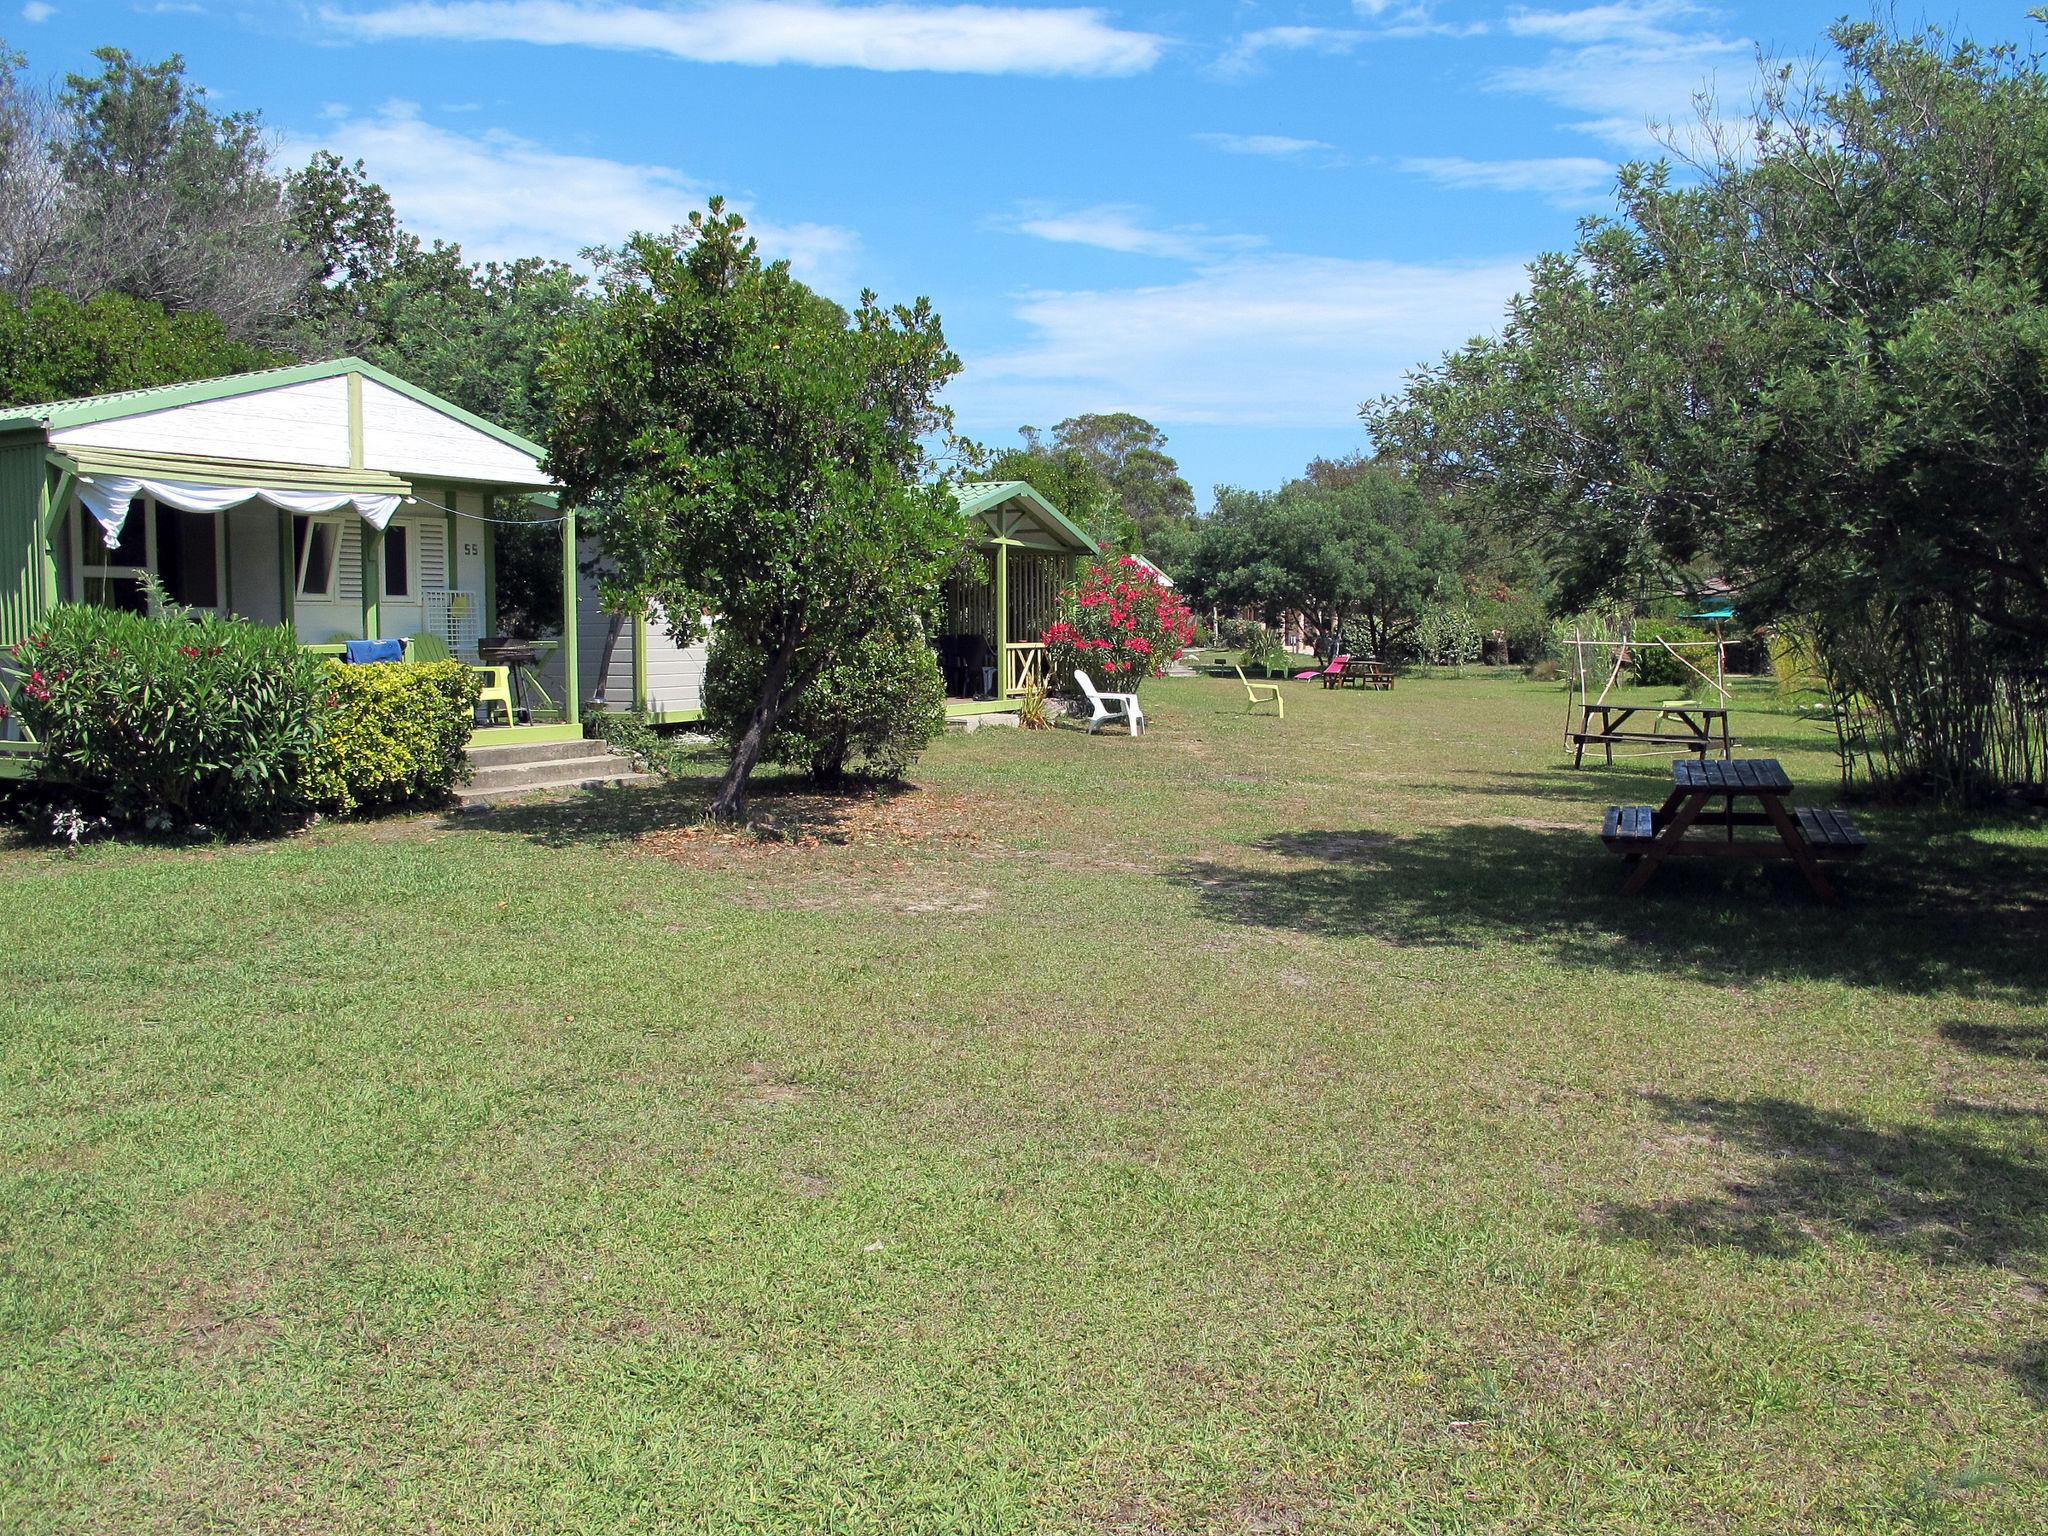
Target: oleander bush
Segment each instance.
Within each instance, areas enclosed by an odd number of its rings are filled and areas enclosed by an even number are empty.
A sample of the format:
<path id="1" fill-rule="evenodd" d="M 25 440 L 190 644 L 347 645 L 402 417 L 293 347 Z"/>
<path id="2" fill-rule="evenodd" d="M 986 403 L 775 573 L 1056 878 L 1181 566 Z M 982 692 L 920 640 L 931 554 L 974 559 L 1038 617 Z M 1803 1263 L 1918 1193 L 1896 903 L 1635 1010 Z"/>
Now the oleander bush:
<path id="1" fill-rule="evenodd" d="M 156 617 L 88 605 L 64 604 L 13 653 L 7 707 L 43 749 L 37 779 L 44 794 L 126 825 L 252 830 L 285 822 L 306 809 L 305 778 L 325 727 L 321 664 L 299 648 L 288 630 L 167 607 Z"/>
<path id="2" fill-rule="evenodd" d="M 341 815 L 440 798 L 466 773 L 466 752 L 481 680 L 475 670 L 456 660 L 430 662 L 351 665 L 329 660 L 320 672 L 323 730 L 309 760 L 305 789 L 308 803 L 321 810 Z"/>
<path id="3" fill-rule="evenodd" d="M 1055 677 L 1069 681 L 1076 669 L 1087 671 L 1098 687 L 1107 691 L 1136 692 L 1145 678 L 1163 673 L 1168 662 L 1178 660 L 1195 640 L 1196 628 L 1185 599 L 1128 555 L 1109 563 L 1091 565 L 1064 599 L 1062 616 L 1042 636 Z"/>

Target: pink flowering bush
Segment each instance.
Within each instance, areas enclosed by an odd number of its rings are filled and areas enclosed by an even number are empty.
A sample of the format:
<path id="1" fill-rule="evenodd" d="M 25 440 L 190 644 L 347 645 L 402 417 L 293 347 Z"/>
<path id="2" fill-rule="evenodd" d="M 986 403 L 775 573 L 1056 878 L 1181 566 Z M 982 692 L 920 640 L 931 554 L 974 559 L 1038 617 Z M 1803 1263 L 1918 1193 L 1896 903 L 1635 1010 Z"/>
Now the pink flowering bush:
<path id="1" fill-rule="evenodd" d="M 1179 659 L 1195 638 L 1195 624 L 1185 601 L 1131 556 L 1123 556 L 1112 562 L 1090 565 L 1066 599 L 1064 616 L 1044 633 L 1043 640 L 1056 675 L 1068 679 L 1075 669 L 1085 670 L 1104 691 L 1136 692 L 1144 678 L 1163 673 L 1168 662 Z"/>

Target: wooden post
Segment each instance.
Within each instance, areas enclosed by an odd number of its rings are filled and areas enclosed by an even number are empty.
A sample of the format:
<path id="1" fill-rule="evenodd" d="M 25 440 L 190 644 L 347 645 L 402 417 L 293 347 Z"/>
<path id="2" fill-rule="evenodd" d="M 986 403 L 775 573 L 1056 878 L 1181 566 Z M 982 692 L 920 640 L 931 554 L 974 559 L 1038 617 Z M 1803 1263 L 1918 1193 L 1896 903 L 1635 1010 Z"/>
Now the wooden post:
<path id="1" fill-rule="evenodd" d="M 1000 699 L 1008 696 L 1010 685 L 1009 672 L 1008 637 L 1008 539 L 998 539 L 997 546 L 996 577 L 994 604 L 994 627 L 996 639 L 996 683 L 995 696 Z"/>
<path id="2" fill-rule="evenodd" d="M 577 517 L 574 509 L 564 508 L 562 513 L 563 603 L 562 653 L 565 671 L 565 694 L 564 717 L 566 724 L 580 724 L 578 605 L 579 591 L 577 560 Z"/>
<path id="3" fill-rule="evenodd" d="M 383 547 L 383 532 L 366 522 L 361 539 L 361 594 L 363 638 L 367 640 L 379 639 L 379 601 L 382 581 L 381 558 Z"/>
<path id="4" fill-rule="evenodd" d="M 480 524 L 483 568 L 482 612 L 480 634 L 495 634 L 499 632 L 497 609 L 495 530 L 494 517 L 498 502 L 495 497 L 486 495 L 484 499 L 485 520 Z"/>

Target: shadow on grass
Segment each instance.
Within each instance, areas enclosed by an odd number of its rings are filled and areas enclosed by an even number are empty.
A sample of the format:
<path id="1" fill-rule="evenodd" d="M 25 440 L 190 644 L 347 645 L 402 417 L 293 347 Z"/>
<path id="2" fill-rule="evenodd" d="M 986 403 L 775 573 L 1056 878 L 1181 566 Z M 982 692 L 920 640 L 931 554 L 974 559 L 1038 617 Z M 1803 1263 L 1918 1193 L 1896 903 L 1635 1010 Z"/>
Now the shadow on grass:
<path id="1" fill-rule="evenodd" d="M 1763 1165 L 1753 1174 L 1726 1181 L 1717 1193 L 1677 1200 L 1609 1206 L 1596 1214 L 1595 1224 L 1609 1236 L 1669 1250 L 1726 1246 L 1764 1259 L 1789 1257 L 1844 1235 L 1932 1266 L 1980 1265 L 2032 1277 L 2048 1247 L 2048 1160 L 2035 1148 L 2016 1150 L 1988 1141 L 1967 1125 L 1978 1106 L 1944 1106 L 1954 1117 L 1939 1124 L 1877 1125 L 1848 1113 L 1775 1098 L 1729 1099 L 1651 1097 L 1651 1102 L 1674 1123 L 1709 1135 Z M 2048 1341 L 2036 1339 L 1975 1361 L 2005 1371 L 2032 1402 L 2048 1407 Z"/>
<path id="2" fill-rule="evenodd" d="M 720 775 L 712 772 L 667 780 L 657 785 L 583 790 L 561 798 L 511 803 L 481 812 L 451 816 L 444 824 L 449 830 L 522 837 L 546 848 L 632 843 L 652 834 L 703 823 Z M 865 807 L 918 791 L 908 783 L 860 784 L 823 792 L 804 780 L 770 775 L 756 777 L 750 788 L 748 830 L 762 840 L 831 842 L 839 839 L 847 822 Z"/>
<path id="3" fill-rule="evenodd" d="M 1502 941 L 1536 945 L 1558 964 L 1631 973 L 1686 971 L 1723 983 L 1806 977 L 1913 992 L 1998 995 L 2036 1002 L 2048 993 L 2048 856 L 1921 861 L 1881 848 L 1836 877 L 1851 906 L 1841 912 L 1819 906 L 1791 865 L 1673 859 L 1641 898 L 1619 896 L 1625 867 L 1588 830 L 1572 824 L 1474 822 L 1398 836 L 1369 830 L 1288 832 L 1257 840 L 1243 861 L 1190 861 L 1166 871 L 1167 880 L 1193 891 L 1209 917 L 1232 924 L 1335 937 L 1365 937 L 1400 946 L 1476 947 Z"/>
<path id="4" fill-rule="evenodd" d="M 1601 1226 L 1618 1235 L 1663 1246 L 1728 1246 L 1766 1257 L 1792 1256 L 1835 1234 L 1853 1234 L 1871 1245 L 1932 1263 L 2022 1267 L 2048 1250 L 2048 1159 L 1988 1142 L 1965 1122 L 1878 1126 L 1849 1113 L 1773 1098 L 1738 1100 L 1652 1096 L 1650 1102 L 1669 1119 L 1767 1163 L 1753 1176 L 1727 1182 L 1717 1194 L 1651 1204 L 1610 1207 L 1601 1214 Z"/>
<path id="5" fill-rule="evenodd" d="M 1942 1038 L 1958 1047 L 1979 1054 L 2048 1064 L 2048 1023 L 1996 1025 L 1951 1021 L 1941 1025 Z"/>

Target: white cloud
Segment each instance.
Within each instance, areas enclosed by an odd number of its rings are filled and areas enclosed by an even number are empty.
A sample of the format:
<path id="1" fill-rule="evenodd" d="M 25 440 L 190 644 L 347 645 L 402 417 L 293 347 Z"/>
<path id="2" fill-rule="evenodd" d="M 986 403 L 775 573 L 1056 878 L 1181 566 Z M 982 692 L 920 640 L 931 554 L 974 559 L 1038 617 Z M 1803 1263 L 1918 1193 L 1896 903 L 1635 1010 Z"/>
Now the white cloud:
<path id="1" fill-rule="evenodd" d="M 696 62 L 756 65 L 782 64 L 992 74 L 1113 76 L 1140 73 L 1155 64 L 1167 41 L 1158 35 L 1117 28 L 1095 8 L 1036 8 L 1000 5 L 883 3 L 846 5 L 829 0 L 707 0 L 680 8 L 570 0 L 407 0 L 366 11 L 322 10 L 328 23 L 371 40 L 515 41 L 661 53 Z"/>
<path id="2" fill-rule="evenodd" d="M 1197 226 L 1155 227 L 1146 221 L 1143 210 L 1129 205 L 1102 205 L 1068 212 L 1026 211 L 1004 226 L 1055 243 L 1076 244 L 1117 253 L 1146 256 L 1184 262 L 1197 262 L 1233 251 L 1246 250 L 1263 243 L 1255 236 L 1216 235 Z"/>
<path id="3" fill-rule="evenodd" d="M 1185 277 L 1167 283 L 1134 287 L 1033 291 L 1020 296 L 1015 314 L 1031 334 L 1021 347 L 970 360 L 955 397 L 964 420 L 993 426 L 1093 410 L 1129 409 L 1161 423 L 1356 428 L 1359 402 L 1397 386 L 1407 371 L 1474 336 L 1498 328 L 1507 299 L 1524 284 L 1524 264 L 1518 260 L 1426 265 L 1311 256 L 1248 248 L 1198 257 Z"/>
<path id="4" fill-rule="evenodd" d="M 1268 134 L 1245 135 L 1223 132 L 1202 132 L 1191 135 L 1194 139 L 1226 153 L 1271 158 L 1297 158 L 1313 153 L 1332 153 L 1336 146 L 1320 140 Z"/>
<path id="5" fill-rule="evenodd" d="M 1347 54 L 1368 41 L 1372 34 L 1363 30 L 1303 25 L 1288 25 L 1259 29 L 1240 35 L 1218 61 L 1217 68 L 1225 74 L 1241 74 L 1255 69 L 1268 54 L 1307 52 L 1323 54 Z"/>
<path id="6" fill-rule="evenodd" d="M 1686 18 L 1712 14 L 1685 0 L 1616 0 L 1612 3 L 1563 11 L 1522 11 L 1509 18 L 1508 28 L 1519 35 L 1546 38 L 1558 44 L 1541 63 L 1497 69 L 1488 80 L 1491 88 L 1535 95 L 1587 116 L 1566 125 L 1634 153 L 1658 153 L 1663 126 L 1677 127 L 1682 141 L 1696 117 L 1694 103 L 1699 95 L 1716 96 L 1731 80 L 1750 80 L 1754 46 L 1748 39 L 1671 25 Z"/>
<path id="7" fill-rule="evenodd" d="M 22 7 L 21 15 L 24 20 L 32 24 L 38 24 L 48 20 L 56 14 L 56 7 L 42 0 L 32 0 Z"/>
<path id="8" fill-rule="evenodd" d="M 1495 160 L 1477 160 L 1459 157 L 1408 158 L 1400 162 L 1401 169 L 1456 189 L 1540 194 L 1564 206 L 1582 206 L 1612 185 L 1616 168 L 1606 160 L 1589 157 L 1565 157 Z"/>
<path id="9" fill-rule="evenodd" d="M 636 230 L 664 231 L 681 222 L 715 190 L 672 168 L 560 152 L 495 129 L 466 135 L 426 121 L 413 103 L 393 101 L 366 117 L 332 113 L 315 133 L 287 139 L 279 148 L 287 159 L 302 162 L 320 148 L 366 162 L 370 175 L 390 193 L 401 223 L 421 236 L 459 242 L 469 259 L 505 259 L 538 254 L 571 261 L 587 245 L 616 242 Z M 749 216 L 750 229 L 770 257 L 787 257 L 800 278 L 829 291 L 844 291 L 857 237 L 847 229 L 811 223 L 782 225 Z"/>

